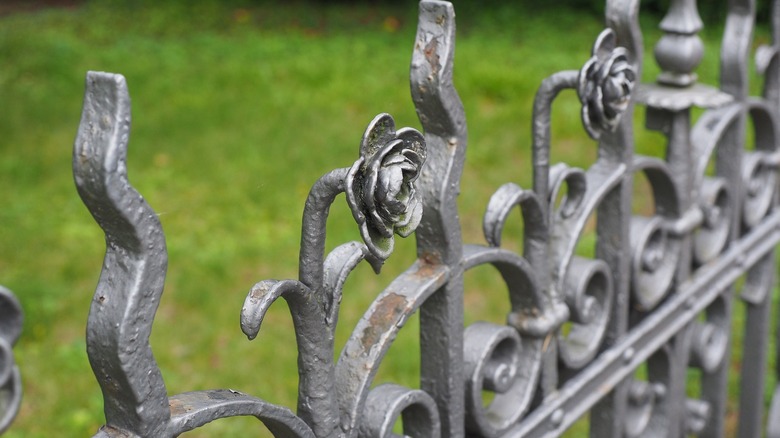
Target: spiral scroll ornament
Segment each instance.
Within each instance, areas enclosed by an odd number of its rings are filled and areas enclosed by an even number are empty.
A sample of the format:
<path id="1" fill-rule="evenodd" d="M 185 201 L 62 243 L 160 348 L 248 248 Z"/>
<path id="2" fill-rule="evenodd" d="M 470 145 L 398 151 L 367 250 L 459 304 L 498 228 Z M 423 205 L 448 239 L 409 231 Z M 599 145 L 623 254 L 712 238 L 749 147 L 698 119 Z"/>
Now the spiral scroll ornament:
<path id="1" fill-rule="evenodd" d="M 633 255 L 631 260 L 632 278 L 632 292 L 636 309 L 646 311 L 655 307 L 663 298 L 671 286 L 676 270 L 679 257 L 679 241 L 671 237 L 664 227 L 664 222 L 660 216 L 654 216 L 650 218 L 635 216 L 631 218 L 631 243 Z"/>
<path id="2" fill-rule="evenodd" d="M 499 436 L 518 420 L 528 408 L 538 379 L 538 363 L 541 357 L 541 350 L 534 339 L 522 340 L 514 328 L 478 321 L 467 328 L 465 334 L 465 343 L 466 405 L 467 409 L 466 426 L 469 431 L 487 437 Z M 495 395 L 487 405 L 483 400 L 484 390 Z"/>
<path id="3" fill-rule="evenodd" d="M 578 369 L 584 366 L 594 358 L 605 333 L 614 293 L 611 279 L 612 275 L 609 266 L 601 260 L 584 258 L 575 256 L 572 261 L 565 278 L 565 300 L 571 312 L 571 323 L 560 330 L 558 335 L 560 360 L 570 369 Z"/>
<path id="4" fill-rule="evenodd" d="M 440 423 L 438 410 L 434 401 L 427 393 L 421 390 L 410 389 L 396 384 L 382 384 L 371 390 L 367 398 L 364 410 L 364 417 L 358 432 L 358 438 L 368 438 L 398 436 L 392 434 L 396 420 L 401 419 L 403 424 L 403 435 L 410 437 L 440 437 Z"/>
<path id="5" fill-rule="evenodd" d="M 745 187 L 745 198 L 742 213 L 742 222 L 744 227 L 748 229 L 752 228 L 759 223 L 767 214 L 771 208 L 777 183 L 777 172 L 775 166 L 768 163 L 768 154 L 764 152 L 753 152 L 746 154 L 743 160 L 743 179 Z"/>
<path id="6" fill-rule="evenodd" d="M 703 215 L 702 225 L 696 231 L 693 238 L 693 256 L 696 263 L 703 264 L 717 257 L 727 245 L 729 233 L 731 212 L 731 205 L 725 179 L 705 177 L 700 190 L 699 205 Z"/>

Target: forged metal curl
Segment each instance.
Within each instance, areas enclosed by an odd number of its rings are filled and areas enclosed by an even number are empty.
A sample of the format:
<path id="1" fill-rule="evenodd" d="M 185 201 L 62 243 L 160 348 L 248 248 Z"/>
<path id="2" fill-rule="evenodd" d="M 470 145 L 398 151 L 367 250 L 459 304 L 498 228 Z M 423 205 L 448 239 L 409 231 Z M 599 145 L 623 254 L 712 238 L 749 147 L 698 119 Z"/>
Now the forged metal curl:
<path id="1" fill-rule="evenodd" d="M 565 281 L 565 296 L 571 312 L 571 323 L 559 332 L 559 356 L 562 362 L 570 369 L 578 369 L 590 362 L 597 353 L 605 332 L 614 294 L 610 268 L 603 261 L 574 257 L 568 270 Z"/>
<path id="2" fill-rule="evenodd" d="M 726 183 L 722 178 L 703 178 L 700 194 L 699 203 L 703 218 L 701 227 L 695 231 L 693 251 L 694 261 L 699 264 L 703 264 L 717 257 L 727 245 L 730 229 L 731 205 Z"/>
<path id="3" fill-rule="evenodd" d="M 497 269 L 507 286 L 512 309 L 508 319 L 510 327 L 479 322 L 467 327 L 464 337 L 464 352 L 466 400 L 466 429 L 483 436 L 498 436 L 513 425 L 528 408 L 536 389 L 542 363 L 543 343 L 549 332 L 559 324 L 560 314 L 556 314 L 554 308 L 549 307 L 549 301 L 539 288 L 532 268 L 524 259 L 509 251 L 475 245 L 466 245 L 464 253 L 464 265 L 466 270 L 489 263 Z M 496 394 L 490 404 L 483 405 L 483 390 Z"/>
<path id="4" fill-rule="evenodd" d="M 396 420 L 400 417 L 403 423 L 403 435 L 410 437 L 440 437 L 440 423 L 437 406 L 432 398 L 424 391 L 405 388 L 394 384 L 382 384 L 371 390 L 366 401 L 363 421 L 358 434 L 359 438 L 380 438 L 397 436 L 392 433 Z"/>
<path id="5" fill-rule="evenodd" d="M 95 437 L 172 437 L 216 419 L 240 415 L 254 415 L 281 437 L 313 437 L 308 426 L 288 410 L 249 396 L 236 397 L 231 401 L 220 395 L 235 392 L 223 390 L 169 397 L 159 369 L 153 357 L 149 341 L 152 323 L 163 289 L 167 258 L 164 236 L 157 215 L 127 180 L 126 157 L 130 125 L 130 99 L 123 76 L 107 73 L 89 72 L 87 76 L 84 107 L 73 154 L 74 178 L 81 198 L 106 235 L 107 250 L 101 276 L 92 302 L 87 329 L 87 353 L 104 397 L 106 424 L 96 433 Z"/>
<path id="6" fill-rule="evenodd" d="M 541 204 L 535 193 L 521 188 L 513 183 L 506 183 L 490 198 L 483 222 L 483 230 L 487 241 L 491 247 L 500 247 L 504 228 L 511 212 L 515 207 L 519 207 L 524 221 L 524 259 L 519 259 L 517 266 L 524 266 L 526 259 L 530 265 L 528 279 L 529 285 L 525 290 L 536 293 L 524 293 L 522 288 L 516 294 L 510 285 L 510 296 L 513 310 L 509 317 L 509 323 L 522 333 L 541 337 L 551 332 L 569 317 L 569 310 L 565 303 L 545 285 L 549 283 L 548 247 L 549 243 L 548 230 Z M 471 256 L 467 255 L 466 260 L 476 260 L 478 253 L 486 254 L 486 250 L 479 250 L 475 247 L 471 247 Z M 486 263 L 487 259 L 477 263 Z"/>
<path id="7" fill-rule="evenodd" d="M 671 377 L 673 373 L 670 346 L 668 345 L 661 348 L 652 355 L 646 363 L 646 376 L 642 378 L 635 377 L 630 380 L 627 398 L 628 408 L 626 417 L 624 421 L 624 433 L 627 438 L 650 437 L 661 437 L 666 436 L 668 428 L 668 411 L 672 405 L 668 392 L 671 385 Z"/>
<path id="8" fill-rule="evenodd" d="M 551 186 L 549 198 L 551 209 L 548 217 L 553 218 L 553 213 L 554 203 L 559 197 L 564 184 L 566 185 L 566 194 L 562 196 L 557 212 L 563 219 L 568 218 L 575 214 L 581 207 L 587 190 L 587 184 L 585 172 L 581 169 L 576 168 L 572 168 L 563 163 L 559 163 L 551 167 L 550 172 L 550 176 Z"/>
<path id="9" fill-rule="evenodd" d="M 655 206 L 655 214 L 651 217 L 633 216 L 630 223 L 631 261 L 631 286 L 634 308 L 643 312 L 651 310 L 663 299 L 671 288 L 680 258 L 680 237 L 670 225 L 681 220 L 680 209 L 680 202 L 676 186 L 665 162 L 654 158 L 638 156 L 634 158 L 634 175 L 640 172 L 644 173 L 651 187 Z"/>
<path id="10" fill-rule="evenodd" d="M 730 318 L 727 312 L 727 305 L 723 297 L 719 297 L 707 308 L 705 321 L 693 322 L 689 328 L 690 332 L 690 364 L 701 369 L 706 372 L 711 373 L 717 369 L 726 359 L 728 348 L 730 325 Z"/>
<path id="11" fill-rule="evenodd" d="M 633 297 L 637 308 L 644 311 L 652 309 L 665 295 L 671 286 L 677 263 L 677 251 L 667 233 L 660 218 L 633 217 L 631 223 L 631 231 L 633 254 L 631 263 L 632 267 L 632 279 Z"/>
<path id="12" fill-rule="evenodd" d="M 745 154 L 743 162 L 743 179 L 745 183 L 745 198 L 742 209 L 742 223 L 745 228 L 751 228 L 758 224 L 767 214 L 771 208 L 777 185 L 777 168 L 770 163 L 766 153 L 758 152 L 754 152 Z"/>
<path id="13" fill-rule="evenodd" d="M 536 386 L 542 350 L 540 342 L 522 341 L 514 328 L 482 322 L 478 322 L 466 328 L 465 337 L 465 354 L 466 399 L 467 415 L 465 420 L 467 430 L 480 436 L 489 437 L 498 437 L 517 421 L 528 408 Z M 489 391 L 495 395 L 486 407 L 483 400 L 483 391 Z"/>

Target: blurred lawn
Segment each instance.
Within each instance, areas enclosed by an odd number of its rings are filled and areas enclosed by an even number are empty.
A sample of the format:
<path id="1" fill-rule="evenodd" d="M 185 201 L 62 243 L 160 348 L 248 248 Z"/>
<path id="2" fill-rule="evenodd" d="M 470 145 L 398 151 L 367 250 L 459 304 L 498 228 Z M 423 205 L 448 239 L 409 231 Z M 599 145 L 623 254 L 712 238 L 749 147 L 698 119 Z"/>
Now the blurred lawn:
<path id="1" fill-rule="evenodd" d="M 85 354 L 84 330 L 90 301 L 100 271 L 104 248 L 103 235 L 76 195 L 71 176 L 71 149 L 81 113 L 84 77 L 88 69 L 125 74 L 134 106 L 128 163 L 130 180 L 159 214 L 166 232 L 170 257 L 166 287 L 151 340 L 170 394 L 209 388 L 234 388 L 292 407 L 297 383 L 294 341 L 289 315 L 281 301 L 272 309 L 257 340 L 249 343 L 239 330 L 238 315 L 247 291 L 259 279 L 295 277 L 301 213 L 308 189 L 320 174 L 355 161 L 363 128 L 378 112 L 391 112 L 399 126 L 420 127 L 408 92 L 408 68 L 416 25 L 416 8 L 362 5 L 257 4 L 201 2 L 196 6 L 136 1 L 113 6 L 110 2 L 92 2 L 73 9 L 46 10 L 0 16 L 0 282 L 14 291 L 23 304 L 26 319 L 23 337 L 14 350 L 24 378 L 24 402 L 9 437 L 89 436 L 103 423 L 102 399 Z M 600 18 L 566 11 L 533 11 L 504 6 L 481 12 L 474 4 L 460 10 L 455 79 L 469 122 L 469 148 L 460 203 L 465 240 L 481 243 L 481 217 L 491 193 L 506 181 L 530 187 L 530 111 L 534 93 L 542 78 L 558 70 L 579 68 L 590 55 L 590 45 L 603 26 Z M 414 239 L 403 241 L 378 278 L 367 267 L 360 267 L 347 284 L 338 334 L 340 346 L 375 295 L 414 259 Z M 579 123 L 579 105 L 573 93 L 566 93 L 554 107 L 553 159 L 585 166 L 595 158 L 596 144 L 587 138 Z M 477 269 L 467 277 L 466 323 L 481 319 L 503 322 L 508 306 L 505 293 L 491 269 Z M 417 386 L 418 350 L 415 320 L 398 339 L 377 378 Z M 329 247 L 360 238 L 346 206 L 336 203 L 329 226 Z M 262 426 L 249 418 L 220 421 L 185 436 L 244 436 Z M 641 133 L 641 111 L 637 111 L 638 151 L 660 154 L 660 135 Z M 717 83 L 717 49 L 708 54 L 699 73 L 705 82 Z M 655 19 L 644 21 L 648 48 L 657 39 Z M 703 32 L 709 46 L 717 47 L 718 29 Z M 654 65 L 645 68 L 645 81 L 655 77 Z M 758 40 L 767 41 L 766 31 L 760 30 Z"/>

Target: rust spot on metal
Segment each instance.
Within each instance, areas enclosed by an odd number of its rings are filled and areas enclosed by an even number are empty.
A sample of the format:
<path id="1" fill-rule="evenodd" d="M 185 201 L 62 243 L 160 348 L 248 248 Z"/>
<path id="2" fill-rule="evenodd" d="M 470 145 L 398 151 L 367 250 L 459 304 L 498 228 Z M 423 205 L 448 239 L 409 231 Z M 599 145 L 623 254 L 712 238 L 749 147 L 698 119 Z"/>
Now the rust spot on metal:
<path id="1" fill-rule="evenodd" d="M 417 271 L 413 272 L 415 276 L 421 278 L 427 278 L 432 276 L 436 273 L 436 269 L 437 265 L 425 263 L 422 263 Z"/>
<path id="2" fill-rule="evenodd" d="M 424 52 L 425 57 L 427 61 L 431 68 L 432 74 L 435 75 L 439 73 L 440 67 L 440 58 L 438 54 L 438 46 L 439 42 L 438 39 L 434 38 L 426 45 Z"/>
<path id="3" fill-rule="evenodd" d="M 441 259 L 440 254 L 436 253 L 431 253 L 427 252 L 420 255 L 419 260 L 419 265 L 417 270 L 412 274 L 416 277 L 421 278 L 425 278 L 434 276 L 438 267 L 441 266 Z"/>
<path id="4" fill-rule="evenodd" d="M 441 256 L 439 253 L 431 252 L 424 252 L 419 258 L 422 264 L 429 266 L 434 266 L 441 265 Z"/>
<path id="5" fill-rule="evenodd" d="M 169 405 L 171 413 L 171 416 L 183 415 L 190 410 L 189 406 L 184 403 L 181 400 L 173 399 L 169 401 Z"/>
<path id="6" fill-rule="evenodd" d="M 105 425 L 100 428 L 100 431 L 105 432 L 105 434 L 113 438 L 131 438 L 136 436 L 128 432 L 108 425 Z"/>
<path id="7" fill-rule="evenodd" d="M 364 351 L 368 351 L 371 347 L 377 343 L 386 329 L 395 324 L 401 314 L 403 314 L 407 306 L 407 300 L 404 296 L 393 293 L 389 293 L 379 301 L 376 311 L 372 313 L 368 321 L 368 325 L 363 331 L 361 338 L 361 343 Z"/>

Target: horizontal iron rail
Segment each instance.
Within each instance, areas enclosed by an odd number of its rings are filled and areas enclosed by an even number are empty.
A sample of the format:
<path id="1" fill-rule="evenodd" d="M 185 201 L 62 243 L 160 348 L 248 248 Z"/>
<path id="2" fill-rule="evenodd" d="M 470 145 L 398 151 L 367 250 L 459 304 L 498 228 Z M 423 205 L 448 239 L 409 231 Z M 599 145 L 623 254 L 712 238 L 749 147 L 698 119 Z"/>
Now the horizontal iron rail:
<path id="1" fill-rule="evenodd" d="M 557 436 L 565 429 L 574 423 L 618 384 L 626 378 L 640 365 L 677 334 L 753 265 L 774 249 L 780 241 L 780 210 L 766 217 L 763 222 L 737 241 L 725 252 L 709 265 L 700 267 L 689 280 L 682 284 L 672 296 L 627 333 L 626 337 L 604 352 L 579 374 L 561 387 L 557 394 L 550 397 L 525 419 L 506 433 L 504 437 L 544 437 Z"/>

